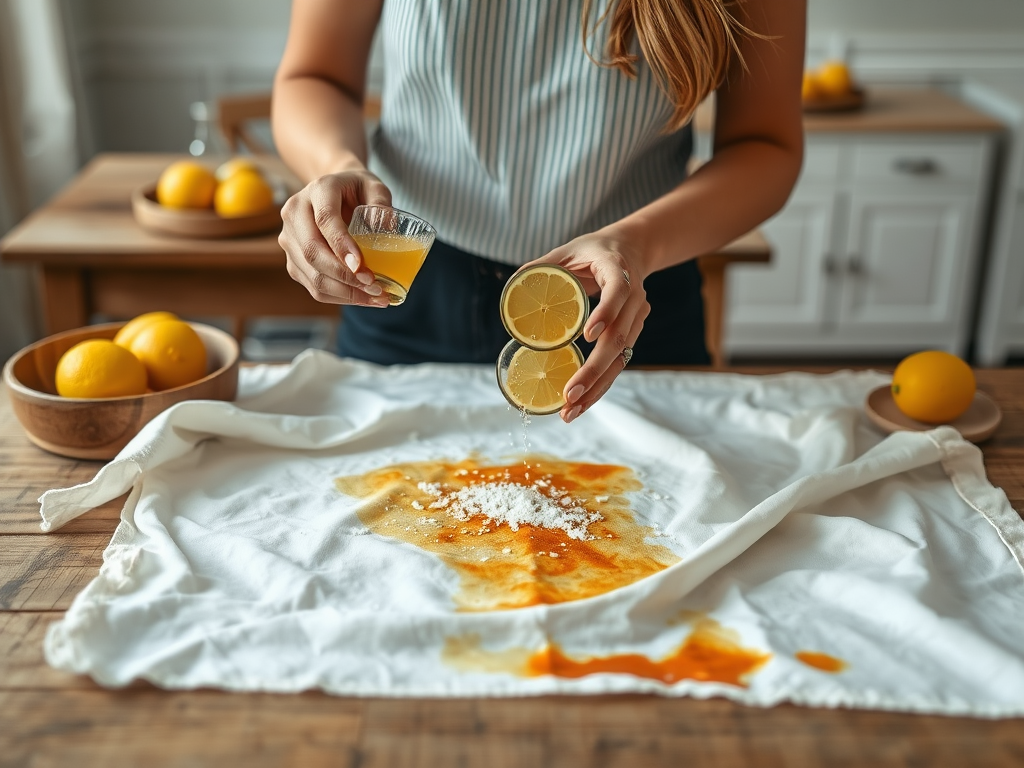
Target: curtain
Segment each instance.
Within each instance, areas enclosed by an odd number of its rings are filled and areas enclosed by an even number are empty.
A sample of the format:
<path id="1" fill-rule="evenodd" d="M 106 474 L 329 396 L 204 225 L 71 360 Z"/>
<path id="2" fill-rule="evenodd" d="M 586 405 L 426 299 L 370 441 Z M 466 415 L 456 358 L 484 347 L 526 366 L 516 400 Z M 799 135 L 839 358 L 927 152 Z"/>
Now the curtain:
<path id="1" fill-rule="evenodd" d="M 0 234 L 6 232 L 31 210 L 47 200 L 71 178 L 79 166 L 81 133 L 80 89 L 74 57 L 70 55 L 65 4 L 60 0 L 0 0 Z M 40 336 L 38 294 L 31 271 L 18 265 L 0 265 L 0 360 L 5 360 L 16 350 Z"/>

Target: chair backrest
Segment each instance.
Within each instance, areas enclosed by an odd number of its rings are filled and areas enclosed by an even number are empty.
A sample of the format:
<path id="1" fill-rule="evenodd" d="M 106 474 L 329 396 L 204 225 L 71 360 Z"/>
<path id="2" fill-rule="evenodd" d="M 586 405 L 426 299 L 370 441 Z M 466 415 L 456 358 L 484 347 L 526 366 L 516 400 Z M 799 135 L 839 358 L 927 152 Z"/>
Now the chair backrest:
<path id="1" fill-rule="evenodd" d="M 223 96 L 217 99 L 217 124 L 229 150 L 234 154 L 244 147 L 254 154 L 268 154 L 271 150 L 255 137 L 247 125 L 248 121 L 269 119 L 271 112 L 271 95 L 267 93 Z"/>

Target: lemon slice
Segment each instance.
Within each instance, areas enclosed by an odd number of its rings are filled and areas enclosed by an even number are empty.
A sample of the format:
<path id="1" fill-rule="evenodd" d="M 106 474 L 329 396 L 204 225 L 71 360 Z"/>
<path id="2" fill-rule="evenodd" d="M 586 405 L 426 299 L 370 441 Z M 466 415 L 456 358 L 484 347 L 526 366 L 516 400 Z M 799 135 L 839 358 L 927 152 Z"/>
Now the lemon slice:
<path id="1" fill-rule="evenodd" d="M 552 350 L 566 345 L 580 334 L 589 314 L 589 302 L 581 284 L 573 274 L 561 267 L 550 265 L 538 265 L 516 273 L 507 283 L 502 294 L 500 304 L 502 321 L 510 335 L 523 345 L 535 350 Z"/>
<path id="2" fill-rule="evenodd" d="M 499 361 L 499 385 L 507 400 L 519 410 L 536 415 L 544 415 L 556 412 L 565 404 L 563 393 L 566 383 L 581 366 L 583 362 L 582 354 L 574 344 L 548 351 L 534 350 L 512 341 L 506 347 Z"/>

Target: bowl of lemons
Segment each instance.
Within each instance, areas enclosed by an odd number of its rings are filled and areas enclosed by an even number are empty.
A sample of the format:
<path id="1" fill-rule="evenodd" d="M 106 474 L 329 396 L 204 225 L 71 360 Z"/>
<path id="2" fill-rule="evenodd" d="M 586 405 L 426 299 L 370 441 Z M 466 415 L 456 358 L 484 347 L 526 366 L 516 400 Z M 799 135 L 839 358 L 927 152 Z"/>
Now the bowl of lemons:
<path id="1" fill-rule="evenodd" d="M 967 363 L 953 354 L 939 350 L 928 350 L 912 354 L 902 360 L 895 369 L 891 383 L 870 391 L 865 403 L 865 412 L 873 423 L 887 433 L 898 431 L 926 431 L 941 425 L 953 426 L 966 439 L 973 442 L 982 442 L 993 435 L 1001 422 L 1002 415 L 998 405 L 992 398 L 977 389 L 974 373 Z"/>
<path id="2" fill-rule="evenodd" d="M 806 71 L 803 76 L 802 87 L 802 103 L 804 112 L 829 112 L 857 110 L 863 107 L 865 102 L 865 91 L 854 79 L 848 67 L 843 61 L 829 60 L 817 67 Z"/>
<path id="3" fill-rule="evenodd" d="M 212 326 L 186 322 L 168 312 L 150 312 L 128 322 L 95 325 L 56 334 L 27 347 L 8 359 L 2 374 L 15 415 L 33 443 L 51 453 L 79 459 L 112 459 L 155 415 L 184 400 L 233 400 L 237 394 L 239 346 L 232 336 Z"/>
<path id="4" fill-rule="evenodd" d="M 239 156 L 225 161 L 215 169 L 197 160 L 179 160 L 165 168 L 157 181 L 136 189 L 132 196 L 133 215 L 140 226 L 155 233 L 197 238 L 222 238 L 257 235 L 277 230 L 281 224 L 280 209 L 288 193 L 285 185 L 266 171 L 256 160 Z"/>

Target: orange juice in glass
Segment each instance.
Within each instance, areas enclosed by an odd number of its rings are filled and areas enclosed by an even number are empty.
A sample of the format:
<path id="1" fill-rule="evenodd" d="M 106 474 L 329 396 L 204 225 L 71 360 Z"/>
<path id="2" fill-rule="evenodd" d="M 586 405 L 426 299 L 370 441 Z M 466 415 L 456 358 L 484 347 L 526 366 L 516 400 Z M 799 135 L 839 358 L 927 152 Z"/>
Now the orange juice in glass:
<path id="1" fill-rule="evenodd" d="M 390 305 L 397 305 L 404 302 L 415 277 L 423 263 L 436 235 L 434 228 L 424 220 L 403 211 L 391 207 L 361 205 L 354 210 L 349 232 L 359 247 L 365 264 L 371 270 L 389 298 Z"/>

